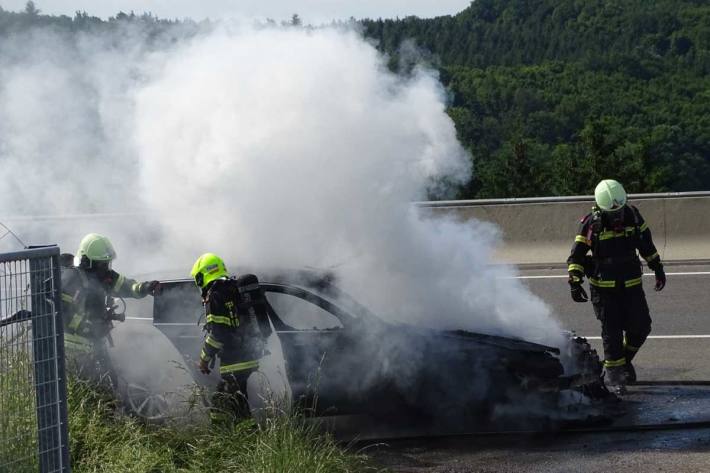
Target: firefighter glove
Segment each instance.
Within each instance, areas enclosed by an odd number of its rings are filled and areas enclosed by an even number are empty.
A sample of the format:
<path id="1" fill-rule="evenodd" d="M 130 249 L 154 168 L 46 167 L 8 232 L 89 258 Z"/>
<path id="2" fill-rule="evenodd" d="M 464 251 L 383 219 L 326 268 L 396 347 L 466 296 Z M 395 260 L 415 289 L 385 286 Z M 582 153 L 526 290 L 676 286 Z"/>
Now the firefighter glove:
<path id="1" fill-rule="evenodd" d="M 666 276 L 664 270 L 662 266 L 661 266 L 655 269 L 655 276 L 656 282 L 654 287 L 655 291 L 660 291 L 665 287 L 666 281 Z"/>
<path id="2" fill-rule="evenodd" d="M 210 374 L 211 371 L 209 366 L 209 362 L 210 361 L 201 359 L 199 362 L 199 369 L 201 373 L 206 374 Z"/>
<path id="3" fill-rule="evenodd" d="M 142 296 L 145 296 L 149 294 L 153 296 L 159 294 L 161 290 L 161 286 L 159 281 L 150 281 L 142 282 L 140 285 L 139 291 Z"/>
<path id="4" fill-rule="evenodd" d="M 581 302 L 579 303 L 587 302 L 589 298 L 585 290 L 582 285 L 581 280 L 573 280 L 571 277 L 569 281 L 570 286 L 572 299 L 576 302 Z"/>
<path id="5" fill-rule="evenodd" d="M 125 322 L 125 313 L 116 313 L 115 310 L 118 307 L 115 305 L 105 308 L 105 319 L 109 321 L 114 321 Z"/>

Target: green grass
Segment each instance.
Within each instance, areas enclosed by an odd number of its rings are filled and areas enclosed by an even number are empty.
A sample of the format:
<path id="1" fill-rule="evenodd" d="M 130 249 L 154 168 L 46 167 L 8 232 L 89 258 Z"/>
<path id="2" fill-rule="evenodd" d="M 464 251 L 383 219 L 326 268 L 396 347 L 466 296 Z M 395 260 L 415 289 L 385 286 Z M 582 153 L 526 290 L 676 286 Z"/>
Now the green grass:
<path id="1" fill-rule="evenodd" d="M 328 434 L 320 431 L 297 413 L 285 412 L 274 403 L 265 409 L 264 417 L 259 423 L 249 419 L 233 426 L 217 428 L 211 425 L 203 415 L 194 412 L 190 419 L 177 420 L 161 425 L 151 425 L 124 414 L 109 391 L 97 387 L 70 375 L 67 382 L 71 466 L 74 473 L 104 472 L 131 473 L 211 472 L 266 473 L 343 473 L 380 470 L 371 466 L 367 457 L 343 447 Z M 38 471 L 36 442 L 37 428 L 32 374 L 34 369 L 28 357 L 28 339 L 15 339 L 12 348 L 6 343 L 0 343 L 0 473 L 8 472 L 19 473 Z"/>
<path id="2" fill-rule="evenodd" d="M 328 435 L 319 431 L 297 414 L 283 412 L 275 408 L 269 408 L 265 420 L 259 423 L 249 420 L 230 427 L 215 428 L 206 422 L 157 426 L 146 425 L 128 416 L 123 415 L 112 398 L 81 381 L 70 379 L 68 387 L 69 399 L 69 424 L 73 473 L 102 472 L 212 472 L 277 473 L 340 473 L 378 470 L 369 465 L 367 457 L 345 450 Z"/>
<path id="3" fill-rule="evenodd" d="M 0 328 L 0 473 L 8 472 L 19 473 L 38 471 L 36 401 L 34 393 L 34 367 L 28 356 L 28 350 L 31 350 L 31 333 L 18 329 L 11 331 L 6 328 Z"/>

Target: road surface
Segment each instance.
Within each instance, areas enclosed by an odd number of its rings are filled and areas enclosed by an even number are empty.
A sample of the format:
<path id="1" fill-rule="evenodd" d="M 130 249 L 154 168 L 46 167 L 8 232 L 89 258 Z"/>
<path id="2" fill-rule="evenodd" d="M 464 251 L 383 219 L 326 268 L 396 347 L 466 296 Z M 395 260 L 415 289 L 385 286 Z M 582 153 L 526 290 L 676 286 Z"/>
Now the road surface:
<path id="1" fill-rule="evenodd" d="M 643 282 L 653 321 L 651 335 L 635 360 L 638 378 L 649 380 L 710 380 L 710 265 L 694 265 L 682 266 L 669 264 L 665 267 L 668 281 L 665 289 L 660 292 L 653 291 L 654 279 L 652 274 L 645 275 Z M 600 324 L 594 315 L 591 303 L 578 303 L 571 301 L 565 268 L 551 269 L 523 269 L 518 273 L 523 283 L 534 293 L 550 305 L 563 328 L 574 331 L 579 335 L 588 337 L 603 359 L 600 335 Z"/>
<path id="2" fill-rule="evenodd" d="M 710 429 L 582 434 L 563 433 L 540 435 L 508 435 L 416 441 L 391 442 L 389 446 L 370 449 L 370 453 L 377 464 L 396 472 L 418 473 L 511 472 L 597 472 L 646 471 L 679 473 L 688 472 L 710 472 Z M 710 265 L 669 265 L 665 268 L 669 279 L 666 288 L 658 293 L 653 290 L 653 275 L 644 276 L 644 283 L 653 321 L 652 335 L 635 360 L 639 380 L 710 380 Z M 562 327 L 587 337 L 603 358 L 599 323 L 594 316 L 591 303 L 575 303 L 570 298 L 565 268 L 531 269 L 519 269 L 519 277 L 530 290 L 549 304 L 556 314 Z M 664 394 L 664 401 L 672 405 L 676 400 L 674 393 L 670 391 Z"/>

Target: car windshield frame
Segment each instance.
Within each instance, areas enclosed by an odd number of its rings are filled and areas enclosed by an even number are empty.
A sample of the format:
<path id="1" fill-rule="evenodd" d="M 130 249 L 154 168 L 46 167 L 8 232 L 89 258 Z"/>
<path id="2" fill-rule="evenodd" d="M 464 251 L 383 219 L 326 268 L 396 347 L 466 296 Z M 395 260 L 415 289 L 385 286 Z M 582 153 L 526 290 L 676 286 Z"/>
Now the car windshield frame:
<path id="1" fill-rule="evenodd" d="M 263 288 L 265 293 L 274 293 L 290 295 L 315 305 L 332 315 L 339 320 L 344 329 L 350 327 L 356 323 L 357 318 L 351 315 L 335 304 L 310 290 L 295 285 L 287 284 L 280 284 L 265 282 L 260 282 L 260 286 Z M 270 315 L 274 316 L 272 322 L 277 332 L 296 331 L 303 331 L 289 325 L 284 322 L 268 300 L 266 301 L 269 307 Z M 316 329 L 319 330 L 327 330 L 325 329 Z"/>
<path id="2" fill-rule="evenodd" d="M 359 321 L 366 320 L 370 323 L 385 324 L 383 320 L 373 314 L 350 296 L 328 282 L 323 282 L 319 280 L 303 280 L 306 284 L 293 283 L 286 277 L 273 278 L 278 282 L 272 282 L 271 278 L 258 282 L 264 291 L 289 295 L 309 302 L 331 314 L 339 320 L 344 328 L 351 327 Z M 285 331 L 296 330 L 284 322 L 269 303 L 270 313 L 276 316 L 274 327 L 277 331 Z M 162 281 L 167 284 L 176 284 L 195 287 L 196 294 L 198 291 L 193 280 L 186 277 Z M 155 323 L 155 304 L 153 310 L 153 318 Z"/>

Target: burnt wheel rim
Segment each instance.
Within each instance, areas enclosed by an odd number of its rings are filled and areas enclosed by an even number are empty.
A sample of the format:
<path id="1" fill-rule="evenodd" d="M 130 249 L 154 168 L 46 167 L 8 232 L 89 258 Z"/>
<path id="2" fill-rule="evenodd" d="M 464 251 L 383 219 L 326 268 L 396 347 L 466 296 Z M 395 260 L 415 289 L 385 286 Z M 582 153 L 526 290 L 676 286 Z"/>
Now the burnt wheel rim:
<path id="1" fill-rule="evenodd" d="M 168 409 L 168 403 L 164 394 L 154 392 L 141 384 L 129 383 L 127 387 L 127 398 L 130 409 L 133 413 L 142 418 L 152 420 L 161 419 L 166 416 Z"/>

